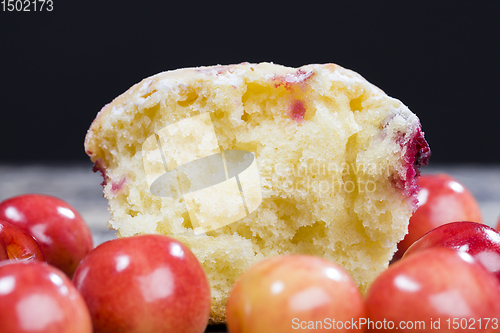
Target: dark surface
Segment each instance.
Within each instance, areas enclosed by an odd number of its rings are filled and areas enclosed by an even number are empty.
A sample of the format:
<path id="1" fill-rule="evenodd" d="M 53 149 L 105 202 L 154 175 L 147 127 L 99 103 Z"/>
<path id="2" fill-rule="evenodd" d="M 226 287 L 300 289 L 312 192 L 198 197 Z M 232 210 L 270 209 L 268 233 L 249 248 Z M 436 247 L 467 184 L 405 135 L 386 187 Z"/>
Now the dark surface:
<path id="1" fill-rule="evenodd" d="M 227 330 L 226 325 L 212 325 L 208 326 L 205 332 L 216 333 L 223 333 L 227 332 Z"/>
<path id="2" fill-rule="evenodd" d="M 2 118 L 0 162 L 66 161 L 87 161 L 83 146 L 84 135 L 99 109 L 141 79 L 161 71 L 190 66 L 269 61 L 290 66 L 318 63 L 333 62 L 356 71 L 391 95 L 401 100 L 420 117 L 427 138 L 433 151 L 432 162 L 475 163 L 500 162 L 500 155 L 490 150 L 499 144 L 498 129 L 499 113 L 495 106 L 500 68 L 497 43 L 500 25 L 497 15 L 500 5 L 493 1 L 431 1 L 407 2 L 385 1 L 316 2 L 292 3 L 253 2 L 247 5 L 230 5 L 209 1 L 202 2 L 176 1 L 68 1 L 54 0 L 53 12 L 0 12 L 0 93 Z"/>

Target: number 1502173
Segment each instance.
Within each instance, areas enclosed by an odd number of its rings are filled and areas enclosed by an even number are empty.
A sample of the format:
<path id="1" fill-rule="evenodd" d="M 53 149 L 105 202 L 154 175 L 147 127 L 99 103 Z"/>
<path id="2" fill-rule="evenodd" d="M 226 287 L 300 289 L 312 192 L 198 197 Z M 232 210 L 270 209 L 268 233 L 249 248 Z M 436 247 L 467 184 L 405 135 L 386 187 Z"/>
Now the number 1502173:
<path id="1" fill-rule="evenodd" d="M 2 11 L 6 12 L 29 12 L 33 11 L 36 12 L 47 11 L 49 12 L 54 10 L 53 0 L 1 0 L 1 5 Z"/>

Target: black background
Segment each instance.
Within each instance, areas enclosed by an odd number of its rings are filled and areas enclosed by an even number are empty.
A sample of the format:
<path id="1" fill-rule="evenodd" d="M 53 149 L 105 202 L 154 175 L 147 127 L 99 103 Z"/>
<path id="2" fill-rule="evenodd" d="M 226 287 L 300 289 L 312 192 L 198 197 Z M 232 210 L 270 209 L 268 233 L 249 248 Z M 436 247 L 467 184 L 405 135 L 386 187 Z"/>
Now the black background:
<path id="1" fill-rule="evenodd" d="M 419 116 L 433 153 L 430 163 L 500 163 L 499 83 L 500 71 L 498 46 L 500 39 L 499 7 L 495 1 L 435 1 L 265 2 L 219 3 L 212 1 L 83 1 L 53 0 L 53 12 L 0 12 L 0 163 L 68 162 L 89 160 L 82 147 L 86 131 L 100 108 L 140 80 L 161 71 L 192 66 L 268 61 L 294 67 L 306 64 L 333 62 L 356 71 L 390 95 L 401 100 Z"/>

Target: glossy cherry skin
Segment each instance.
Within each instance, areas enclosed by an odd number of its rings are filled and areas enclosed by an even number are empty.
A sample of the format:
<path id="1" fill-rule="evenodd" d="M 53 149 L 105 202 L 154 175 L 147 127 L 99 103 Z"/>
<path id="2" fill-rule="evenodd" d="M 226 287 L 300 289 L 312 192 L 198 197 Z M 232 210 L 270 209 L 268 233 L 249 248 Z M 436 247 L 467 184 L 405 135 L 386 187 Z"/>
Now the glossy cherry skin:
<path id="1" fill-rule="evenodd" d="M 199 261 L 187 247 L 178 241 L 163 235 L 141 235 L 108 241 L 98 246 L 83 260 L 75 273 L 73 280 L 77 288 L 83 296 L 90 310 L 95 332 L 154 332 L 199 333 L 204 332 L 210 315 L 211 295 L 207 277 Z"/>
<path id="2" fill-rule="evenodd" d="M 227 303 L 226 318 L 229 333 L 277 333 L 312 330 L 311 324 L 321 321 L 321 327 L 316 326 L 313 332 L 331 332 L 333 327 L 336 332 L 363 332 L 353 327 L 337 329 L 336 322 L 355 321 L 365 316 L 365 306 L 361 295 L 355 283 L 348 273 L 340 266 L 319 257 L 304 255 L 286 255 L 266 259 L 258 263 L 249 269 L 238 279 L 231 292 Z"/>
<path id="3" fill-rule="evenodd" d="M 467 253 L 447 248 L 428 248 L 415 253 L 391 265 L 377 277 L 368 290 L 365 299 L 368 317 L 373 322 L 385 322 L 388 329 L 392 322 L 396 330 L 401 322 L 410 323 L 423 322 L 419 327 L 415 326 L 407 332 L 471 332 L 469 324 L 474 324 L 475 330 L 483 332 L 497 332 L 500 328 L 500 286 L 497 279 Z M 465 318 L 467 322 L 464 329 L 453 327 L 453 318 L 461 319 Z M 431 327 L 431 319 L 434 323 L 439 320 L 441 331 Z M 488 329 L 484 330 L 485 318 L 491 318 Z M 368 329 L 367 331 L 385 332 L 390 330 L 383 329 Z M 478 330 L 480 318 L 482 322 L 482 330 Z"/>
<path id="4" fill-rule="evenodd" d="M 58 269 L 45 263 L 37 261 L 11 261 L 3 261 L 0 265 L 0 332 L 17 333 L 92 333 L 92 325 L 90 315 L 83 299 L 67 276 Z"/>
<path id="5" fill-rule="evenodd" d="M 63 200 L 51 196 L 36 194 L 27 194 L 8 199 L 0 203 L 0 218 L 30 233 L 39 243 L 48 263 L 60 269 L 71 278 L 79 263 L 93 248 L 93 239 L 89 228 L 78 212 L 71 206 Z"/>
<path id="6" fill-rule="evenodd" d="M 441 225 L 452 222 L 463 221 L 482 222 L 481 212 L 478 202 L 468 189 L 452 177 L 446 174 L 436 174 L 434 175 L 422 175 L 419 179 L 419 184 L 421 189 L 417 196 L 418 200 L 418 208 L 411 217 L 409 222 L 408 233 L 404 239 L 398 245 L 398 252 L 395 257 L 397 258 L 401 257 L 410 245 L 422 236 L 431 230 Z"/>
<path id="7" fill-rule="evenodd" d="M 38 242 L 29 234 L 25 231 L 14 226 L 7 222 L 0 220 L 0 260 L 14 259 L 19 260 L 37 260 L 45 262 L 45 256 Z"/>
<path id="8" fill-rule="evenodd" d="M 435 228 L 426 234 L 410 246 L 402 258 L 404 258 L 424 249 L 434 247 L 445 247 L 466 252 L 472 256 L 492 273 L 500 280 L 500 232 L 484 224 L 472 222 L 454 222 Z"/>

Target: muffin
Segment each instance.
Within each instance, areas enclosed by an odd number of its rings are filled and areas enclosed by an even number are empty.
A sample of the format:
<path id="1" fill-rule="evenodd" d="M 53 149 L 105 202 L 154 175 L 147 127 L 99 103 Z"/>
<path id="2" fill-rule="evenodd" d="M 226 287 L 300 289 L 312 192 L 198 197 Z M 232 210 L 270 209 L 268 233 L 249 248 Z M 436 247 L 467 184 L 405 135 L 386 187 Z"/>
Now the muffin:
<path id="1" fill-rule="evenodd" d="M 375 276 L 387 267 L 398 243 L 406 234 L 410 216 L 416 208 L 417 179 L 420 166 L 427 163 L 430 153 L 418 118 L 400 101 L 390 97 L 356 73 L 334 64 L 314 65 L 292 68 L 269 63 L 189 68 L 159 73 L 136 84 L 101 110 L 92 124 L 85 139 L 85 150 L 95 164 L 94 170 L 102 172 L 104 196 L 108 199 L 111 216 L 108 227 L 117 231 L 118 237 L 156 233 L 174 237 L 189 246 L 204 267 L 211 285 L 212 299 L 211 323 L 225 322 L 225 304 L 234 282 L 247 268 L 266 257 L 296 253 L 316 255 L 338 263 L 350 272 L 361 291 L 365 291 Z"/>

